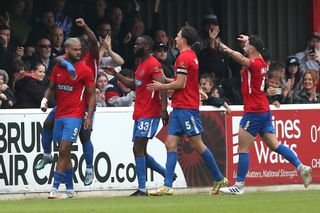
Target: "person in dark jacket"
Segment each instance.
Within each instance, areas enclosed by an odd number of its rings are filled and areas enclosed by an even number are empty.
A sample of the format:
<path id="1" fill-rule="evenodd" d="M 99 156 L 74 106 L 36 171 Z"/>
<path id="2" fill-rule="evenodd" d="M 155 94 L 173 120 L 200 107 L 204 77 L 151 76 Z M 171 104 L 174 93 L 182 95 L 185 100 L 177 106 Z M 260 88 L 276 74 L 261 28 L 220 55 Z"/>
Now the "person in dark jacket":
<path id="1" fill-rule="evenodd" d="M 45 92 L 45 87 L 42 82 L 45 76 L 45 72 L 46 68 L 45 67 L 42 63 L 38 62 L 35 63 L 35 64 L 31 66 L 31 71 L 29 72 L 25 72 L 23 78 L 19 80 L 15 83 L 15 93 L 17 101 L 15 108 L 40 108 L 40 104 Z"/>
<path id="2" fill-rule="evenodd" d="M 13 91 L 9 88 L 8 84 L 9 78 L 7 72 L 4 70 L 0 69 L 0 109 L 5 109 L 12 108 L 15 102 Z"/>

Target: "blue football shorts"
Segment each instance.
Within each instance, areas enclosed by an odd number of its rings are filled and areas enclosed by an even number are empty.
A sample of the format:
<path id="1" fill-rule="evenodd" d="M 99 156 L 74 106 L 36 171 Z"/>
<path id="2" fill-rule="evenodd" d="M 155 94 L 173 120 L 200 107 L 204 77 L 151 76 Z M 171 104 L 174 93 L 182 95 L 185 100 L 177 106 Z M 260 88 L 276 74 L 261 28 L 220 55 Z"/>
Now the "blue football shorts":
<path id="1" fill-rule="evenodd" d="M 204 130 L 202 126 L 201 121 L 199 115 L 199 110 L 186 109 L 182 109 L 174 108 L 171 114 L 169 122 L 168 135 L 175 135 L 180 137 L 185 134 L 189 137 L 190 137 L 201 134 Z"/>
<path id="2" fill-rule="evenodd" d="M 272 123 L 272 115 L 270 111 L 263 113 L 245 113 L 242 118 L 240 122 L 240 126 L 248 132 L 254 136 L 257 136 L 258 132 L 261 136 L 262 135 L 266 133 L 275 133 L 275 131 L 274 127 Z"/>
<path id="3" fill-rule="evenodd" d="M 83 122 L 83 119 L 79 118 L 57 118 L 59 119 L 55 119 L 53 131 L 53 140 L 59 142 L 63 140 L 65 141 L 69 141 L 73 143 L 74 143 L 77 141 L 77 137 L 79 133 L 81 126 Z"/>
<path id="4" fill-rule="evenodd" d="M 56 107 L 54 107 L 50 112 L 47 117 L 46 119 L 48 119 L 52 121 L 54 121 L 54 119 L 56 111 Z"/>
<path id="5" fill-rule="evenodd" d="M 154 118 L 143 118 L 135 121 L 134 124 L 133 134 L 132 141 L 134 142 L 137 136 L 138 137 L 143 137 L 147 138 L 152 139 L 156 133 L 159 125 L 160 119 L 161 118 L 158 117 Z"/>

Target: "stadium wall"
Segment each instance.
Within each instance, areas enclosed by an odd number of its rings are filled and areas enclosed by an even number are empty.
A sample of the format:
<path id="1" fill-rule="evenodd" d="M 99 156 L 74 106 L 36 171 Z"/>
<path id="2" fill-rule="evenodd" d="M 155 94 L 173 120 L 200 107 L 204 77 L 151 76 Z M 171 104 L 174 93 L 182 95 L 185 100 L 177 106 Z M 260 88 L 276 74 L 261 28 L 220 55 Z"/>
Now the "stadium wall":
<path id="1" fill-rule="evenodd" d="M 73 145 L 72 157 L 75 170 L 75 187 L 77 191 L 101 191 L 130 190 L 135 189 L 137 185 L 131 139 L 133 126 L 132 115 L 133 108 L 129 107 L 121 108 L 98 108 L 95 117 L 92 139 L 95 149 L 94 159 L 95 167 L 95 181 L 90 187 L 84 187 L 83 182 L 85 170 L 85 163 L 82 154 L 82 147 L 79 141 Z M 47 192 L 51 187 L 53 179 L 52 174 L 55 167 L 54 163 L 39 171 L 33 170 L 36 164 L 42 156 L 41 139 L 42 124 L 48 113 L 43 113 L 38 109 L 24 109 L 22 110 L 0 110 L 0 194 L 22 194 L 38 192 Z M 273 109 L 273 119 L 276 129 L 276 133 L 280 142 L 288 146 L 298 154 L 304 164 L 311 165 L 313 169 L 313 183 L 320 183 L 320 157 L 319 153 L 320 143 L 320 122 L 318 118 L 320 110 L 320 103 L 311 105 L 283 105 L 278 109 Z M 202 136 L 203 140 L 215 155 L 218 165 L 232 183 L 236 174 L 237 152 L 237 134 L 242 113 L 242 106 L 231 106 L 233 115 L 226 115 L 224 110 L 204 105 L 200 110 L 200 114 L 205 130 Z M 292 166 L 278 155 L 272 152 L 257 138 L 251 151 L 250 160 L 250 168 L 246 184 L 250 186 L 260 186 L 298 184 L 302 183 L 298 174 Z M 187 189 L 192 188 L 207 187 L 212 185 L 212 176 L 206 168 L 199 154 L 192 150 L 185 136 L 178 147 L 179 161 L 175 171 L 178 177 L 174 183 L 175 187 Z M 166 159 L 166 152 L 164 144 L 168 128 L 160 125 L 156 137 L 148 143 L 148 151 L 160 164 L 165 165 Z M 147 170 L 147 188 L 155 188 L 163 183 L 163 177 L 155 172 Z M 58 148 L 55 144 L 53 154 L 56 160 L 58 156 Z"/>

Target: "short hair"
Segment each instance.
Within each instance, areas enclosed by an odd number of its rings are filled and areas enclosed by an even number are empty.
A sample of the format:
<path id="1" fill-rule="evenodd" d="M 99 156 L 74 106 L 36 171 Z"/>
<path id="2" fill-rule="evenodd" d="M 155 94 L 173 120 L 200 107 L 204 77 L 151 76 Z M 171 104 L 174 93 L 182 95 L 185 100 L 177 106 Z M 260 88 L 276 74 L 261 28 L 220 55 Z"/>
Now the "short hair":
<path id="1" fill-rule="evenodd" d="M 262 53 L 264 49 L 264 44 L 263 40 L 259 37 L 255 35 L 250 35 L 249 38 L 249 44 L 255 48 L 259 53 Z"/>
<path id="2" fill-rule="evenodd" d="M 0 24 L 0 30 L 10 30 L 11 32 L 11 28 L 8 26 L 4 24 Z"/>
<path id="3" fill-rule="evenodd" d="M 139 36 L 143 39 L 143 45 L 145 46 L 149 46 L 150 51 L 153 49 L 154 43 L 153 39 L 149 36 L 145 35 L 141 35 L 143 36 Z"/>
<path id="4" fill-rule="evenodd" d="M 65 42 L 64 44 L 65 48 L 68 48 L 72 45 L 77 44 L 81 44 L 80 40 L 77 38 L 68 38 Z"/>
<path id="5" fill-rule="evenodd" d="M 280 83 L 282 79 L 282 75 L 279 71 L 275 70 L 273 71 L 269 71 L 267 75 L 267 79 L 277 79 Z"/>
<path id="6" fill-rule="evenodd" d="M 180 29 L 182 37 L 185 39 L 186 39 L 188 45 L 191 46 L 197 41 L 197 32 L 192 26 L 188 25 L 184 26 Z"/>
<path id="7" fill-rule="evenodd" d="M 280 71 L 281 69 L 285 69 L 285 66 L 283 62 L 279 61 L 272 61 L 269 66 L 269 72 L 276 71 Z"/>
<path id="8" fill-rule="evenodd" d="M 204 79 L 208 80 L 213 84 L 215 84 L 215 74 L 213 73 L 203 73 L 202 75 L 201 73 L 200 79 Z"/>
<path id="9" fill-rule="evenodd" d="M 4 84 L 7 84 L 9 81 L 9 77 L 6 71 L 2 69 L 0 69 L 0 76 L 4 76 L 3 77 Z"/>

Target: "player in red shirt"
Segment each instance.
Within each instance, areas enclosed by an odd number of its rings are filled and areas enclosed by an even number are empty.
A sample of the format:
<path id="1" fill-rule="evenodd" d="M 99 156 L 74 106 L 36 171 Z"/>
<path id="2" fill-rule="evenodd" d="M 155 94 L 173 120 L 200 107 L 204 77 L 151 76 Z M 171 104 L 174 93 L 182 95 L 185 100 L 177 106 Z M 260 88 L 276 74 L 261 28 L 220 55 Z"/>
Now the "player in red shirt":
<path id="1" fill-rule="evenodd" d="M 146 153 L 148 139 L 153 138 L 157 130 L 160 118 L 161 117 L 164 125 L 166 125 L 168 120 L 166 92 L 153 92 L 146 90 L 146 86 L 155 80 L 157 81 L 164 82 L 164 76 L 161 65 L 151 54 L 153 43 L 152 39 L 148 36 L 142 36 L 137 38 L 134 48 L 134 54 L 140 61 L 135 73 L 135 79 L 129 79 L 116 72 L 114 69 L 107 69 L 107 73 L 115 76 L 119 80 L 136 92 L 136 98 L 135 100 L 133 117 L 134 121 L 133 139 L 134 145 L 133 150 L 135 158 L 139 189 L 130 196 L 147 196 L 146 185 L 146 166 L 160 173 L 165 177 L 165 169 L 156 162 L 153 157 Z"/>
<path id="2" fill-rule="evenodd" d="M 59 156 L 54 176 L 54 180 L 53 187 L 49 195 L 48 199 L 54 199 L 58 197 L 58 188 L 62 179 L 64 179 L 67 190 L 67 195 L 70 197 L 76 196 L 73 187 L 73 171 L 71 159 L 71 151 L 72 143 L 76 142 L 83 120 L 86 110 L 86 103 L 88 106 L 88 115 L 83 125 L 85 129 L 91 129 L 95 103 L 95 83 L 92 71 L 87 65 L 80 61 L 81 51 L 81 46 L 80 41 L 76 38 L 69 38 L 65 43 L 66 59 L 73 64 L 77 74 L 76 79 L 71 79 L 67 69 L 58 65 L 55 65 L 50 78 L 50 84 L 45 94 L 45 98 L 48 99 L 55 93 L 57 101 L 53 133 L 54 142 L 55 141 L 59 142 Z M 88 95 L 88 102 L 84 101 L 83 94 L 85 90 Z M 45 104 L 41 110 L 46 111 L 47 107 Z"/>
<path id="3" fill-rule="evenodd" d="M 154 91 L 163 90 L 174 90 L 172 101 L 173 110 L 171 114 L 166 145 L 167 150 L 166 175 L 164 185 L 159 187 L 157 191 L 150 192 L 150 195 L 173 195 L 173 190 L 172 186 L 174 170 L 177 162 L 177 146 L 184 134 L 186 134 L 189 138 L 191 146 L 197 150 L 212 173 L 214 178 L 213 188 L 210 193 L 213 195 L 217 194 L 220 187 L 227 186 L 228 181 L 222 174 L 216 163 L 211 151 L 205 146 L 201 138 L 201 134 L 203 130 L 199 115 L 199 108 L 200 102 L 199 97 L 198 74 L 198 60 L 196 54 L 191 49 L 192 44 L 196 41 L 197 33 L 193 27 L 189 26 L 183 26 L 175 38 L 176 46 L 179 50 L 180 54 L 176 60 L 174 68 L 175 74 L 175 78 L 171 83 L 165 84 L 158 82 L 152 83 L 147 86 L 148 90 Z"/>
<path id="4" fill-rule="evenodd" d="M 259 37 L 252 35 L 250 37 L 242 35 L 238 39 L 244 43 L 244 52 L 247 54 L 244 56 L 240 53 L 233 50 L 220 42 L 220 47 L 235 60 L 243 65 L 241 72 L 241 88 L 244 99 L 244 114 L 240 122 L 239 134 L 239 145 L 238 149 L 239 157 L 237 176 L 236 183 L 232 186 L 219 189 L 221 192 L 229 194 L 242 195 L 244 192 L 244 182 L 249 166 L 249 151 L 255 139 L 257 134 L 259 134 L 268 147 L 281 155 L 298 169 L 303 180 L 305 188 L 307 188 L 311 182 L 311 168 L 302 164 L 300 160 L 291 149 L 279 143 L 276 137 L 274 128 L 272 124 L 272 117 L 268 101 L 264 93 L 265 80 L 268 68 L 267 65 L 261 55 L 264 48 L 263 42 Z"/>
<path id="5" fill-rule="evenodd" d="M 92 74 L 95 78 L 97 70 L 97 66 L 99 59 L 99 50 L 98 43 L 97 39 L 94 34 L 91 30 L 86 24 L 82 18 L 78 18 L 76 21 L 77 26 L 83 28 L 88 38 L 90 45 L 86 45 L 82 43 L 82 52 L 85 53 L 81 60 L 85 64 L 92 70 Z M 36 164 L 35 169 L 39 170 L 44 168 L 46 164 L 54 162 L 51 154 L 52 131 L 54 124 L 54 119 L 56 111 L 56 107 L 51 110 L 43 125 L 41 142 L 44 151 L 42 159 Z M 86 170 L 84 180 L 84 185 L 90 185 L 93 180 L 93 155 L 94 149 L 91 140 L 91 135 L 92 129 L 84 129 L 83 126 L 80 130 L 79 137 L 83 147 L 84 156 L 86 164 Z M 71 79 L 75 79 L 77 76 L 75 69 L 71 63 L 64 59 L 65 56 L 61 56 L 56 59 L 59 65 L 67 68 Z M 87 101 L 87 95 L 85 91 L 84 96 L 85 103 Z M 42 104 L 44 104 L 48 101 L 44 98 Z"/>

